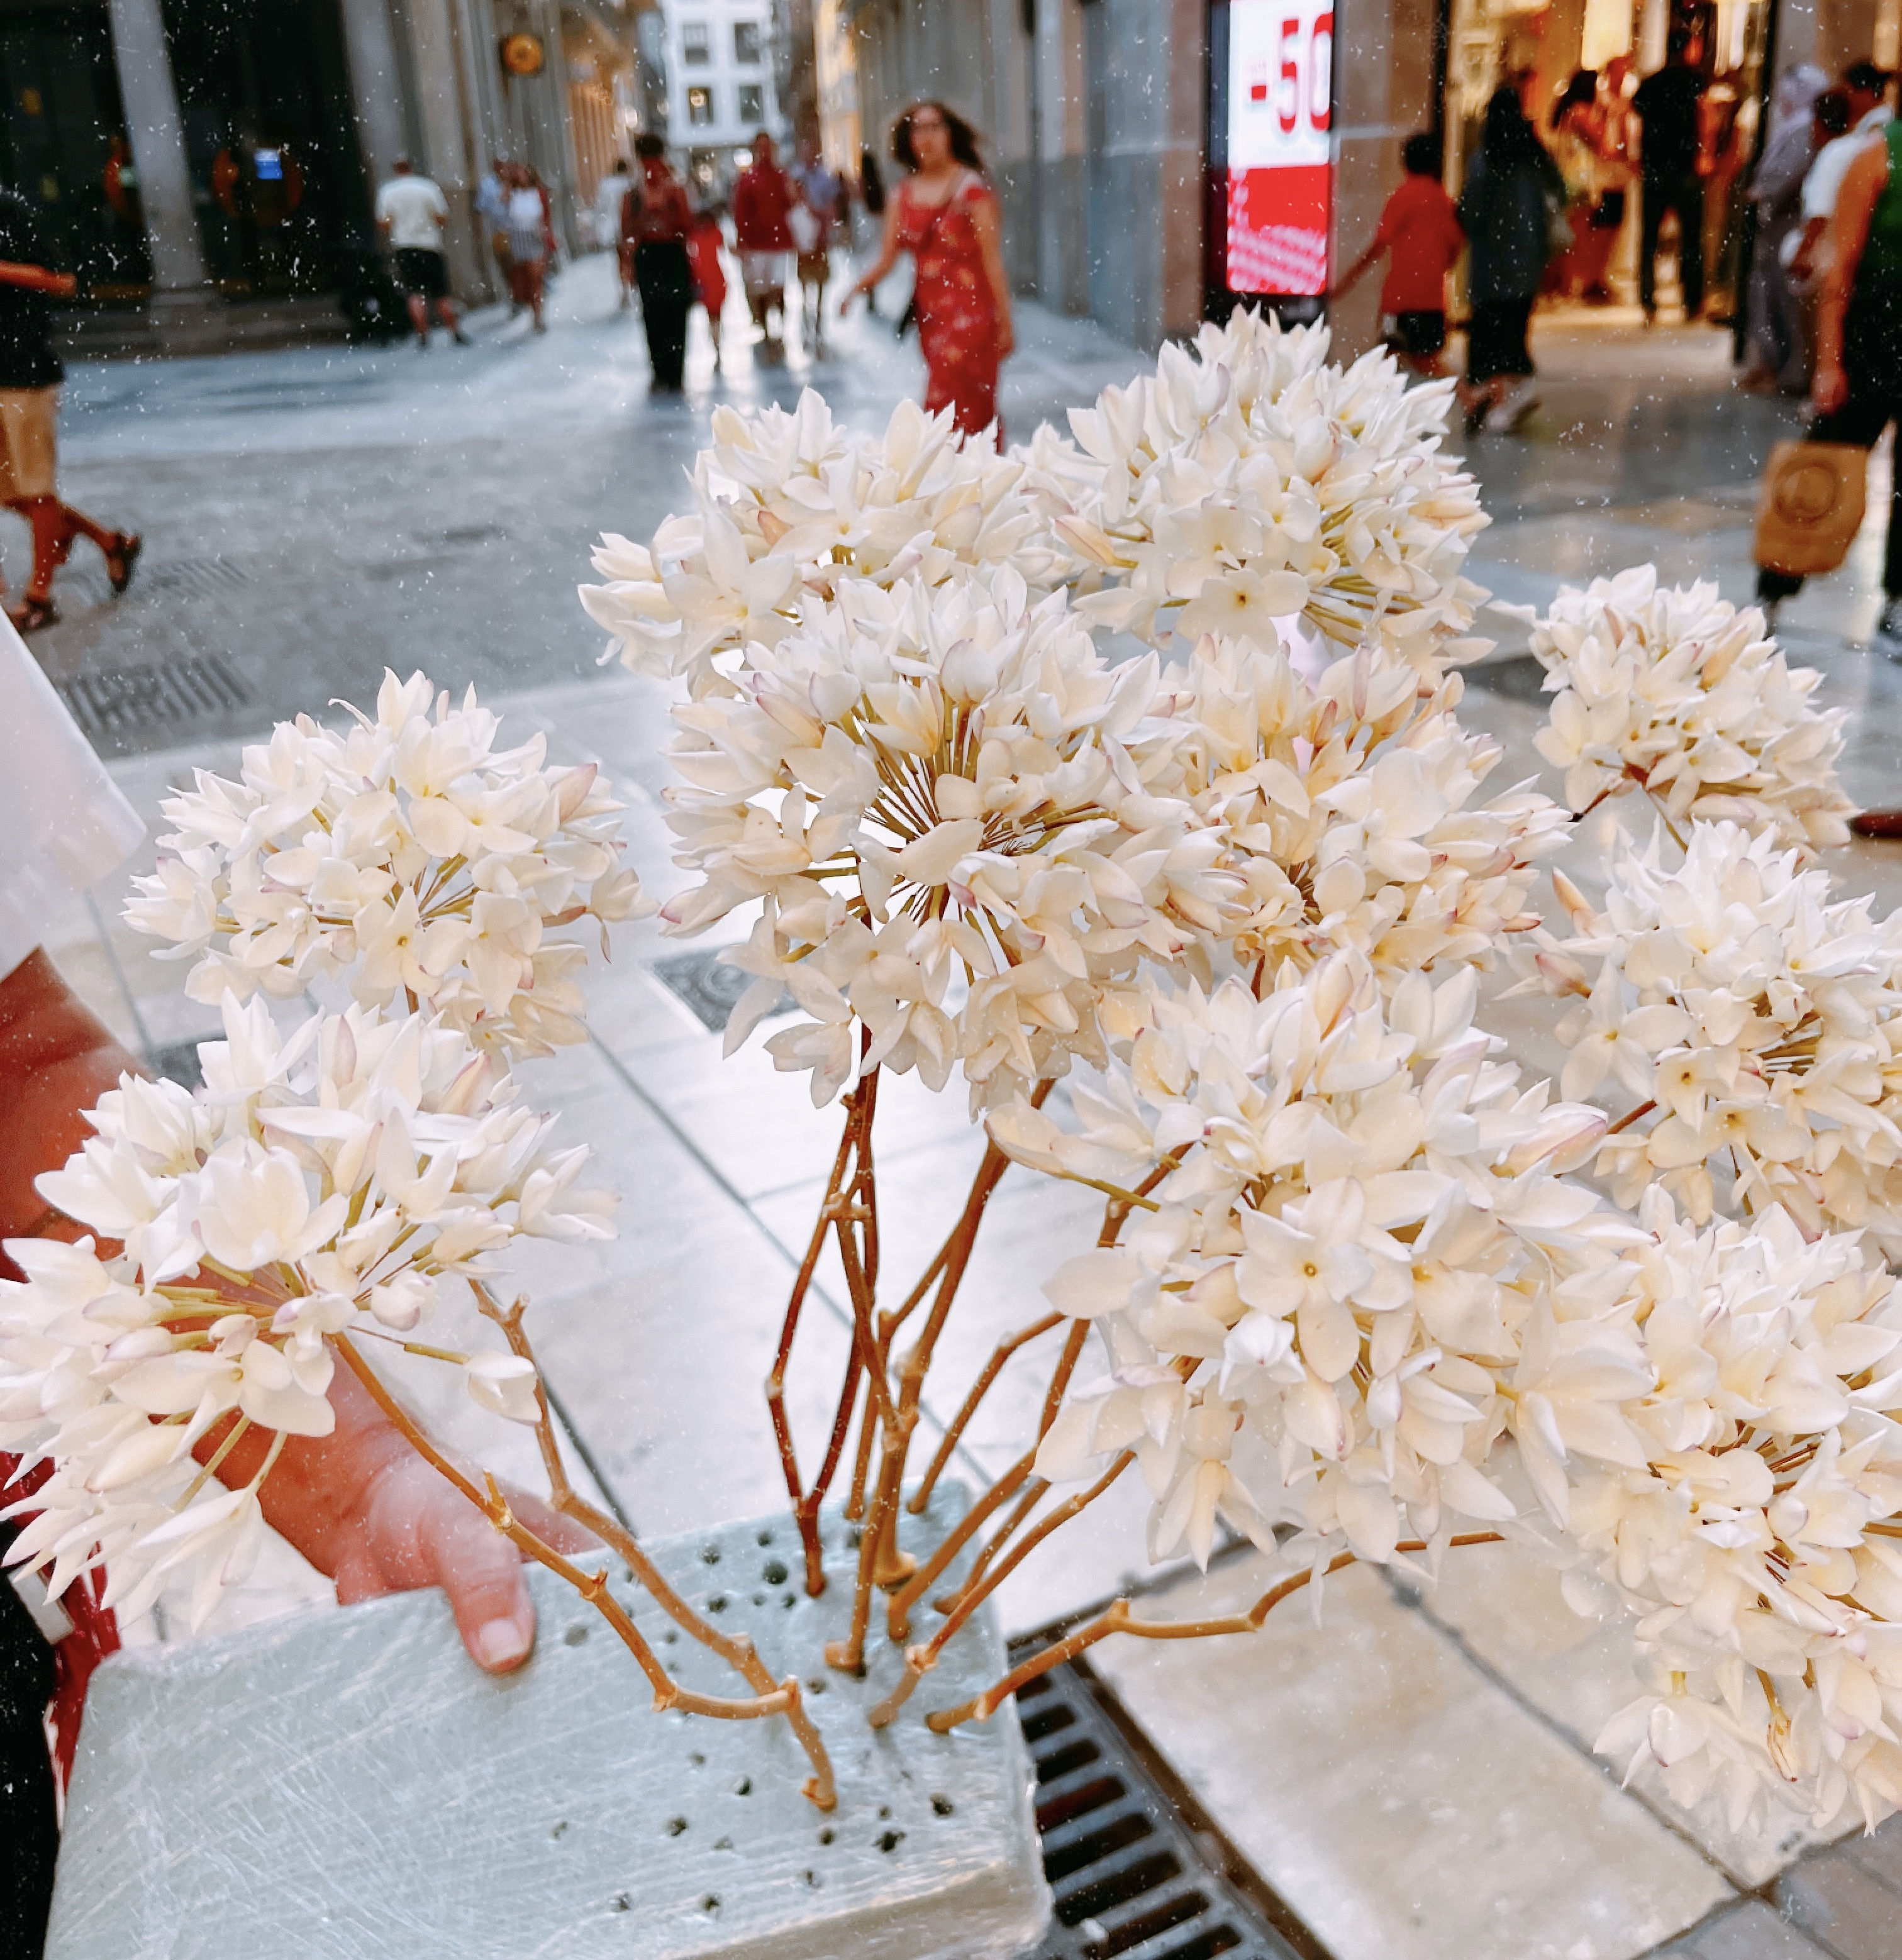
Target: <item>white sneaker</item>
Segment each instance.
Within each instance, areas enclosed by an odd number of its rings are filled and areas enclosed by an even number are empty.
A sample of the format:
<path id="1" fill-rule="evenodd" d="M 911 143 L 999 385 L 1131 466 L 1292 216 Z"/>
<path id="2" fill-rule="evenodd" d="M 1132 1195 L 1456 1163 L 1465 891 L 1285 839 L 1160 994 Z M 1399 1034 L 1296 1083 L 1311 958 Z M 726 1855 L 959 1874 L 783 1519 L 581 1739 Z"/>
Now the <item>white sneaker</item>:
<path id="1" fill-rule="evenodd" d="M 1902 597 L 1889 597 L 1872 638 L 1872 649 L 1891 660 L 1902 664 Z"/>
<path id="2" fill-rule="evenodd" d="M 1487 415 L 1483 426 L 1489 434 L 1509 434 L 1515 431 L 1540 400 L 1537 389 L 1529 379 L 1515 383 L 1505 396 L 1493 406 Z"/>

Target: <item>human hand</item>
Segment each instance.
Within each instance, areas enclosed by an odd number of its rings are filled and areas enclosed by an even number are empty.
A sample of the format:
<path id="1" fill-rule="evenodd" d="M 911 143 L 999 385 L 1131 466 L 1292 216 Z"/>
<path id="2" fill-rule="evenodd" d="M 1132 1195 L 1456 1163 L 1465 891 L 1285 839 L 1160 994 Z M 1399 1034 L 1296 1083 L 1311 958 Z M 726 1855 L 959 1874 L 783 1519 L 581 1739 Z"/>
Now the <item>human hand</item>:
<path id="1" fill-rule="evenodd" d="M 1817 364 L 1811 389 L 1811 406 L 1820 414 L 1833 414 L 1841 409 L 1848 399 L 1849 387 L 1846 373 L 1838 360 L 1822 358 Z"/>
<path id="2" fill-rule="evenodd" d="M 515 1547 L 413 1449 L 348 1367 L 339 1366 L 328 1394 L 337 1420 L 330 1437 L 290 1438 L 258 1494 L 265 1519 L 321 1572 L 336 1580 L 339 1602 L 349 1605 L 398 1592 L 440 1585 L 447 1593 L 466 1648 L 478 1664 L 492 1672 L 508 1672 L 525 1660 L 533 1645 L 535 1618 Z M 595 1544 L 592 1536 L 530 1495 L 502 1487 L 517 1519 L 558 1551 L 581 1552 Z M 265 1442 L 253 1430 L 220 1468 L 223 1481 L 241 1486 L 261 1462 Z M 207 1434 L 197 1453 L 208 1456 L 224 1432 L 221 1426 Z"/>

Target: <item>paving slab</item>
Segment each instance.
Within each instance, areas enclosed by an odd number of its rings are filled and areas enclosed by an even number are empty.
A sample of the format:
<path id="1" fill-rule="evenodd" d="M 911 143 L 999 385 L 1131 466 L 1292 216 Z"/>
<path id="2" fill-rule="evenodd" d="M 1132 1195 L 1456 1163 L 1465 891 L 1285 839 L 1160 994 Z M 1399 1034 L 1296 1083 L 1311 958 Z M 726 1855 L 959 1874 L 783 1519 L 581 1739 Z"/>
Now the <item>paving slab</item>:
<path id="1" fill-rule="evenodd" d="M 1299 1599 L 1283 1604 L 1257 1635 L 1206 1641 L 1108 1640 L 1091 1650 L 1091 1662 L 1216 1822 L 1337 1960 L 1632 1960 L 1737 1895 L 1716 1867 L 1472 1666 L 1429 1620 L 1398 1604 L 1381 1575 L 1356 1568 L 1327 1583 L 1322 1625 Z M 1252 1554 L 1145 1599 L 1144 1615 L 1181 1619 L 1243 1609 L 1265 1589 L 1260 1561 Z"/>

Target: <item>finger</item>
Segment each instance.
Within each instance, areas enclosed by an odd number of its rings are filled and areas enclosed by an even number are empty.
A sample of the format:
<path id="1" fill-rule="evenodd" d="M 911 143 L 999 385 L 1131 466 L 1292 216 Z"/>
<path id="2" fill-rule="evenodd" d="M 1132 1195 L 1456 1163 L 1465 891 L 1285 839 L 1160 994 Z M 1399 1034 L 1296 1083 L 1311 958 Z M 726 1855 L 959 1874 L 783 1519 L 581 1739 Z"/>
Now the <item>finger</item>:
<path id="1" fill-rule="evenodd" d="M 511 1484 L 504 1484 L 502 1488 L 515 1516 L 549 1546 L 563 1553 L 575 1554 L 596 1549 L 601 1542 L 595 1535 L 582 1525 L 556 1511 L 540 1497 Z"/>
<path id="2" fill-rule="evenodd" d="M 469 1501 L 445 1485 L 428 1500 L 418 1523 L 417 1550 L 429 1581 L 440 1584 L 447 1593 L 465 1647 L 479 1666 L 495 1673 L 510 1672 L 526 1659 L 533 1646 L 536 1619 L 516 1549 Z"/>

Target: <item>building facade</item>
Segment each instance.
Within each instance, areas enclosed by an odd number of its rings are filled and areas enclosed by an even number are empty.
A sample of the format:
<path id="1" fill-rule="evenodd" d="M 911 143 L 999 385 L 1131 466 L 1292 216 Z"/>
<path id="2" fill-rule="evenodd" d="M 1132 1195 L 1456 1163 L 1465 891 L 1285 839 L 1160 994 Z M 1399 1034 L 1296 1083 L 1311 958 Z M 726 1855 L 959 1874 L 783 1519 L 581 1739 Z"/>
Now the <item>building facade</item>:
<path id="1" fill-rule="evenodd" d="M 1222 132 L 1211 127 L 1230 10 L 1241 0 L 820 0 L 821 112 L 829 149 L 843 149 L 861 130 L 890 176 L 886 135 L 897 111 L 921 96 L 945 99 L 980 128 L 1002 205 L 1007 264 L 1017 289 L 1064 312 L 1093 315 L 1113 333 L 1148 348 L 1187 332 L 1223 304 L 1219 269 L 1229 221 Z M 1314 106 L 1327 175 L 1327 255 L 1338 267 L 1362 250 L 1400 174 L 1399 148 L 1410 134 L 1432 129 L 1444 137 L 1448 186 L 1458 192 L 1492 89 L 1511 81 L 1540 119 L 1574 69 L 1626 59 L 1635 77 L 1660 65 L 1671 25 L 1690 26 L 1699 37 L 1731 161 L 1747 167 L 1776 78 L 1803 60 L 1833 73 L 1865 56 L 1893 68 L 1902 56 L 1902 0 L 1337 0 L 1317 18 L 1333 37 L 1332 93 Z M 1338 347 L 1353 353 L 1378 338 L 1378 281 L 1368 280 L 1333 309 Z M 1257 91 L 1292 88 L 1271 66 Z"/>
<path id="2" fill-rule="evenodd" d="M 335 321 L 337 297 L 363 280 L 378 248 L 371 213 L 376 189 L 405 154 L 441 185 L 451 208 L 446 246 L 457 290 L 478 298 L 494 290 L 494 267 L 473 208 L 477 185 L 496 155 L 530 163 L 551 191 L 558 230 L 571 250 L 585 243 L 577 218 L 639 117 L 635 17 L 641 0 L 0 0 L 0 176 L 33 202 L 57 259 L 80 278 L 81 306 L 137 321 L 160 347 L 219 346 L 263 313 Z"/>
<path id="3" fill-rule="evenodd" d="M 769 0 L 663 0 L 669 142 L 697 182 L 725 186 L 737 167 L 737 157 L 763 132 L 783 144 L 788 135 L 776 70 L 773 11 Z"/>

